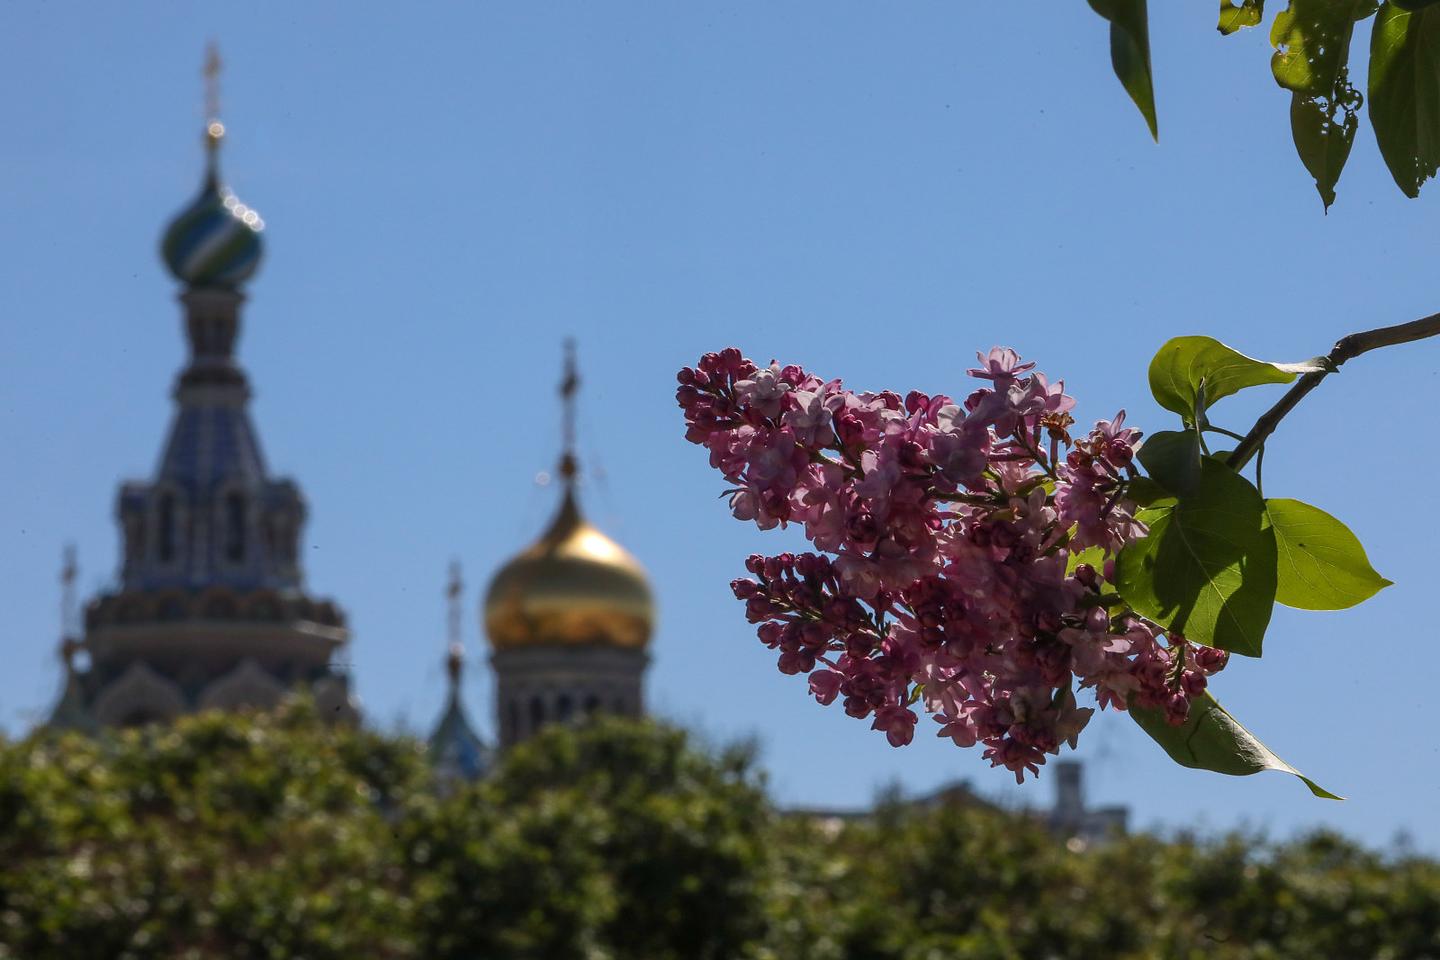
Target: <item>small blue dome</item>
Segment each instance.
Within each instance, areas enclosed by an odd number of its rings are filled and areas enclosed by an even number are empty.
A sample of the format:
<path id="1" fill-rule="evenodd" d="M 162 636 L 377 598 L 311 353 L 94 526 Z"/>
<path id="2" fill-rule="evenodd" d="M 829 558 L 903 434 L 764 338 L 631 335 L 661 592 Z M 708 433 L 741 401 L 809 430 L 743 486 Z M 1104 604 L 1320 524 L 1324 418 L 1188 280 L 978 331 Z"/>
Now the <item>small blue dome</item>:
<path id="1" fill-rule="evenodd" d="M 218 178 L 212 168 L 198 197 L 176 217 L 164 234 L 161 251 L 165 263 L 176 278 L 193 287 L 235 288 L 251 277 L 258 268 L 262 246 L 260 235 L 264 222 L 255 211 L 239 201 L 234 194 L 219 185 Z"/>

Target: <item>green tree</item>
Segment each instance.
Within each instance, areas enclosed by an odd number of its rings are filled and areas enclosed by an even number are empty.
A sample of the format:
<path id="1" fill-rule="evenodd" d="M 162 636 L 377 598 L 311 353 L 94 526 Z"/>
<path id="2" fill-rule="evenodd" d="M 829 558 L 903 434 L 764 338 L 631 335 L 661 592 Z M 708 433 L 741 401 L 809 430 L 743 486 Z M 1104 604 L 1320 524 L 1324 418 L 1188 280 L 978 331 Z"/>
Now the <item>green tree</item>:
<path id="1" fill-rule="evenodd" d="M 298 706 L 269 717 L 197 716 L 168 727 L 148 727 L 95 738 L 42 732 L 0 751 L 0 957 L 77 960 L 124 957 L 342 958 L 411 956 L 407 945 L 408 879 L 397 847 L 390 843 L 383 799 L 409 793 L 426 778 L 423 762 L 413 743 L 321 725 L 307 707 Z"/>
<path id="2" fill-rule="evenodd" d="M 696 747 L 685 732 L 657 725 L 606 719 L 575 729 L 556 726 L 509 753 L 491 785 L 502 807 L 526 808 L 556 797 L 570 797 L 607 815 L 597 852 L 609 870 L 616 891 L 616 910 L 604 927 L 603 938 L 617 957 L 687 960 L 737 957 L 756 947 L 766 926 L 767 881 L 772 870 L 765 837 L 773 819 L 749 750 L 735 747 L 716 756 Z"/>

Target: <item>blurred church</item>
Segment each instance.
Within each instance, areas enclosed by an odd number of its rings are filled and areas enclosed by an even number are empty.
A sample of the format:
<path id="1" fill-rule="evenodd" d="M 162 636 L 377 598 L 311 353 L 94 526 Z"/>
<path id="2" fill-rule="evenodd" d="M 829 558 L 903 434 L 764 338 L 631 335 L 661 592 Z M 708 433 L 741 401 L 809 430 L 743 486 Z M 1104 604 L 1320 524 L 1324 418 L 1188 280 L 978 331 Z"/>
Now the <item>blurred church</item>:
<path id="1" fill-rule="evenodd" d="M 189 358 L 174 384 L 175 413 L 153 477 L 121 484 L 115 505 L 123 543 L 118 585 L 86 601 L 82 616 L 74 615 L 74 561 L 69 553 L 64 570 L 63 689 L 49 721 L 52 726 L 85 730 L 160 722 L 194 710 L 268 708 L 292 692 L 307 691 L 327 717 L 355 723 L 360 716 L 342 660 L 350 636 L 341 606 L 306 589 L 300 547 L 308 507 L 296 482 L 270 474 L 248 408 L 251 388 L 236 355 L 246 286 L 261 262 L 264 220 L 224 185 L 218 160 L 226 133 L 217 105 L 218 58 L 212 50 L 207 65 L 207 117 L 201 190 L 164 231 L 161 257 L 178 284 Z M 483 605 L 483 625 L 490 640 L 499 749 L 515 744 L 545 725 L 599 712 L 640 716 L 655 607 L 646 575 L 635 559 L 586 520 L 579 505 L 574 409 L 579 382 L 572 349 L 567 351 L 560 391 L 564 413 L 559 474 L 562 488 L 555 515 L 540 537 L 495 573 Z M 431 755 L 443 777 L 470 779 L 484 775 L 494 749 L 476 733 L 462 702 L 461 580 L 454 566 L 449 583 L 448 693 L 430 738 Z"/>

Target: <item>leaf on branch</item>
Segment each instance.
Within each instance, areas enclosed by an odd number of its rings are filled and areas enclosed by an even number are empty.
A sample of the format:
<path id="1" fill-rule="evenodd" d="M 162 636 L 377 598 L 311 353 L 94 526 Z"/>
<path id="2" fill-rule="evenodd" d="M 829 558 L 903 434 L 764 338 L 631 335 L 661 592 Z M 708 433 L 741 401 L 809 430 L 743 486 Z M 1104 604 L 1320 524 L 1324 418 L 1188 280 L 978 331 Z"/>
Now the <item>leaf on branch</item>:
<path id="1" fill-rule="evenodd" d="M 1092 9 L 1110 23 L 1111 56 L 1113 70 L 1146 121 L 1153 138 L 1158 140 L 1158 136 L 1149 45 L 1147 0 L 1088 0 Z"/>
<path id="2" fill-rule="evenodd" d="M 1440 169 L 1440 6 L 1420 0 L 1411 0 L 1403 5 L 1392 0 L 1381 7 L 1372 31 L 1369 80 L 1370 115 L 1382 155 L 1399 188 L 1409 197 L 1417 197 L 1422 184 Z"/>
<path id="3" fill-rule="evenodd" d="M 1265 770 L 1274 770 L 1292 774 L 1301 780 L 1317 798 L 1340 800 L 1344 798 L 1325 790 L 1275 754 L 1222 707 L 1212 695 L 1207 692 L 1192 701 L 1189 716 L 1184 724 L 1172 725 L 1166 720 L 1164 710 L 1132 707 L 1129 712 L 1141 728 L 1164 749 L 1171 758 L 1183 766 L 1235 776 L 1246 776 Z"/>
<path id="4" fill-rule="evenodd" d="M 1201 452 L 1198 431 L 1191 429 L 1181 431 L 1160 431 L 1146 437 L 1138 452 L 1138 456 L 1148 475 L 1169 492 L 1185 498 L 1194 493 L 1200 480 Z"/>
<path id="5" fill-rule="evenodd" d="M 1116 585 L 1120 594 L 1136 611 L 1189 640 L 1248 656 L 1260 657 L 1277 590 L 1277 550 L 1274 534 L 1266 522 L 1263 499 L 1249 481 L 1212 458 L 1203 458 L 1194 493 L 1175 504 L 1142 511 L 1138 517 L 1149 526 L 1149 535 L 1124 547 L 1116 561 Z"/>
<path id="6" fill-rule="evenodd" d="M 1229 35 L 1241 29 L 1258 25 L 1263 20 L 1263 0 L 1242 0 L 1238 5 L 1231 0 L 1221 0 L 1218 27 L 1221 35 Z"/>
<path id="7" fill-rule="evenodd" d="M 1358 126 L 1358 111 L 1362 102 L 1361 94 L 1349 83 L 1347 70 L 1342 68 L 1332 95 L 1324 98 L 1293 94 L 1290 114 L 1293 140 L 1302 162 L 1313 178 L 1326 211 L 1336 198 L 1335 187 L 1348 157 Z"/>
<path id="8" fill-rule="evenodd" d="M 1347 63 L 1354 23 L 1375 13 L 1378 0 L 1291 0 L 1286 9 L 1276 16 L 1270 39 L 1276 50 L 1272 58 L 1272 71 L 1279 86 L 1292 91 L 1291 117 L 1292 135 L 1299 157 L 1313 177 L 1326 209 L 1335 201 L 1335 188 L 1350 151 L 1357 128 L 1362 97 L 1349 81 Z"/>
<path id="9" fill-rule="evenodd" d="M 1274 532 L 1278 552 L 1277 601 L 1291 607 L 1310 610 L 1345 609 L 1359 604 L 1392 583 L 1373 570 L 1358 538 L 1340 521 L 1322 510 L 1297 500 L 1272 498 L 1265 501 L 1267 519 Z"/>
<path id="10" fill-rule="evenodd" d="M 1324 369 L 1317 361 L 1290 364 L 1262 361 L 1248 357 L 1209 337 L 1188 336 L 1169 339 L 1157 352 L 1149 367 L 1149 381 L 1153 396 L 1161 406 L 1195 423 L 1204 411 L 1200 402 L 1203 390 L 1204 408 L 1247 387 L 1265 384 L 1288 384 L 1299 374 Z"/>

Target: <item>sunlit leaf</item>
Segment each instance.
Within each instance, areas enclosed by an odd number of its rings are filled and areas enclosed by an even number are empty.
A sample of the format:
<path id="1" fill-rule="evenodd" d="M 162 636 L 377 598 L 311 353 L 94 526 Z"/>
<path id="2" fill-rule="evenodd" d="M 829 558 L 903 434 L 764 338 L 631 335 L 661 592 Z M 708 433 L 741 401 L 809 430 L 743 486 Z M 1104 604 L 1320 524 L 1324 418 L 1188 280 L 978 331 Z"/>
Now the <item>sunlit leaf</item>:
<path id="1" fill-rule="evenodd" d="M 1097 546 L 1091 546 L 1082 550 L 1070 552 L 1068 556 L 1066 572 L 1067 576 L 1073 573 L 1082 564 L 1088 564 L 1098 571 L 1102 569 L 1104 564 L 1106 555 L 1104 548 Z"/>
<path id="2" fill-rule="evenodd" d="M 1413 0 L 1403 7 L 1392 0 L 1381 7 L 1372 31 L 1369 82 L 1370 115 L 1382 155 L 1394 179 L 1406 196 L 1417 197 L 1422 184 L 1440 169 L 1440 6 Z"/>
<path id="3" fill-rule="evenodd" d="M 1206 407 L 1247 387 L 1265 384 L 1283 384 L 1292 382 L 1298 374 L 1323 369 L 1316 361 L 1292 364 L 1273 363 L 1250 358 L 1209 337 L 1186 336 L 1169 339 L 1157 352 L 1149 367 L 1149 381 L 1152 393 L 1160 405 L 1192 421 L 1196 419 L 1202 387 Z"/>
<path id="4" fill-rule="evenodd" d="M 1088 0 L 1092 9 L 1110 23 L 1111 56 L 1114 72 L 1145 119 L 1153 138 L 1158 138 L 1149 45 L 1147 0 Z"/>
<path id="5" fill-rule="evenodd" d="M 1286 9 L 1276 16 L 1270 37 L 1276 51 L 1272 58 L 1272 71 L 1279 85 L 1292 91 L 1291 116 L 1292 135 L 1298 154 L 1313 177 L 1326 209 L 1335 201 L 1335 188 L 1350 151 L 1357 128 L 1362 97 L 1349 81 L 1347 61 L 1355 21 L 1371 16 L 1377 8 L 1377 0 L 1291 0 Z"/>
<path id="6" fill-rule="evenodd" d="M 1221 0 L 1218 27 L 1219 31 L 1224 35 L 1229 35 L 1243 28 L 1257 26 L 1263 19 L 1263 0 L 1242 0 L 1238 5 L 1231 0 Z"/>
<path id="7" fill-rule="evenodd" d="M 1136 611 L 1190 640 L 1247 656 L 1259 657 L 1276 596 L 1276 547 L 1274 535 L 1266 523 L 1263 500 L 1249 481 L 1213 459 L 1203 458 L 1196 491 L 1173 506 L 1143 510 L 1139 518 L 1149 526 L 1149 535 L 1124 547 L 1117 558 L 1116 587 Z"/>
<path id="8" fill-rule="evenodd" d="M 1346 162 L 1359 125 L 1358 111 L 1362 101 L 1359 92 L 1349 83 L 1347 70 L 1341 69 L 1332 98 L 1318 98 L 1293 94 L 1290 114 L 1293 140 L 1302 162 L 1312 177 L 1326 209 L 1335 202 L 1335 187 Z"/>
<path id="9" fill-rule="evenodd" d="M 1272 498 L 1265 501 L 1267 517 L 1276 539 L 1278 559 L 1277 601 L 1288 606 L 1312 610 L 1345 609 L 1364 601 L 1391 583 L 1372 568 L 1361 542 L 1342 522 L 1320 509 L 1297 500 Z"/>
<path id="10" fill-rule="evenodd" d="M 1173 760 L 1184 766 L 1235 776 L 1244 776 L 1267 770 L 1275 770 L 1295 775 L 1319 798 L 1339 800 L 1343 798 L 1322 788 L 1275 754 L 1237 721 L 1208 692 L 1193 700 L 1187 721 L 1180 725 L 1169 725 L 1163 710 L 1131 707 L 1130 712 L 1139 726 L 1161 746 Z"/>

